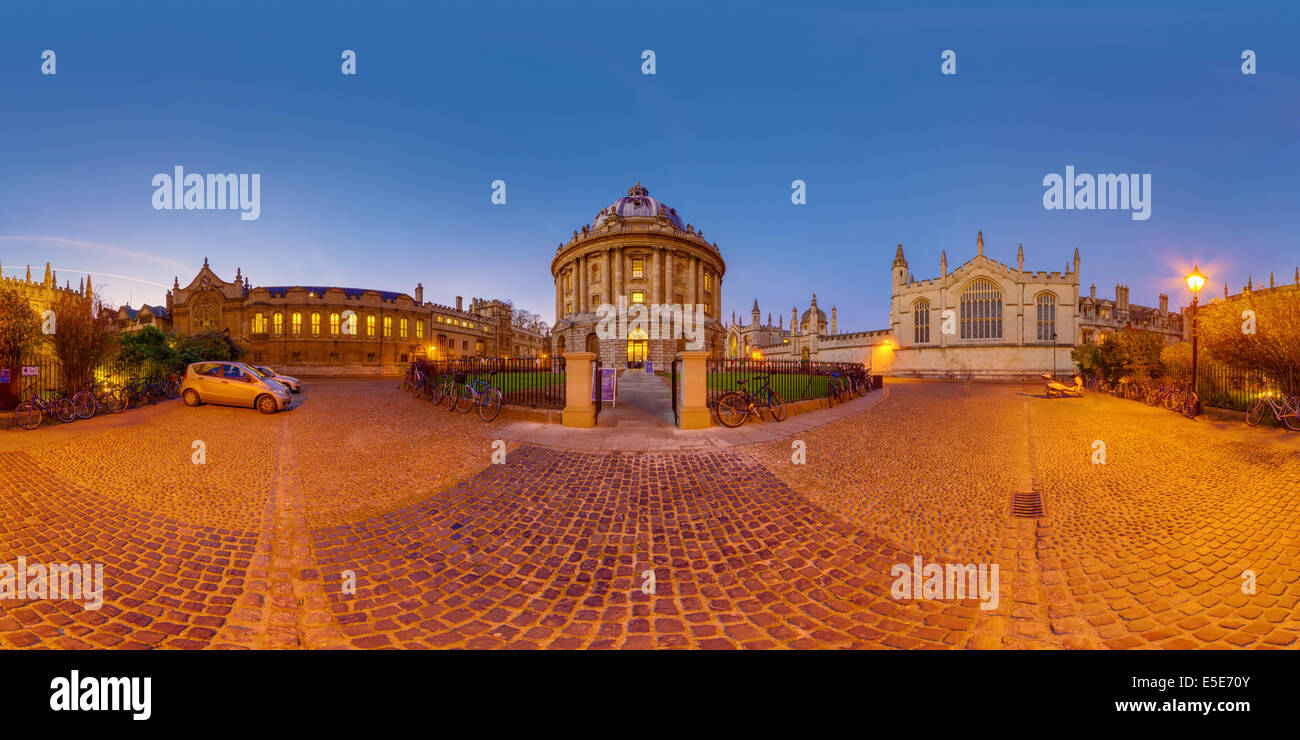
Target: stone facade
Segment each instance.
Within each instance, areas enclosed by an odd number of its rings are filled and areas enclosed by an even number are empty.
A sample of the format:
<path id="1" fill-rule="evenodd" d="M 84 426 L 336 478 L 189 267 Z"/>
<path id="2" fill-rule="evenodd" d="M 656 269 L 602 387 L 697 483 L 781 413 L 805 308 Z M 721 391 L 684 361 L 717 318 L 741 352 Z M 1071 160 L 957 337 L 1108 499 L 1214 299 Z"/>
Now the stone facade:
<path id="1" fill-rule="evenodd" d="M 663 368 L 677 352 L 686 348 L 684 339 L 628 332 L 636 336 L 600 338 L 597 334 L 598 308 L 603 304 L 617 305 L 620 298 L 630 303 L 705 307 L 705 350 L 720 357 L 725 329 L 719 320 L 725 263 L 716 244 L 707 242 L 693 225 L 684 224 L 674 209 L 667 208 L 638 183 L 628 190 L 627 196 L 600 210 L 591 224 L 583 226 L 568 242 L 559 245 L 550 266 L 555 285 L 557 319 L 552 332 L 552 351 L 558 356 L 567 351 L 593 351 L 606 367 L 627 365 L 649 360 Z"/>
<path id="2" fill-rule="evenodd" d="M 61 293 L 68 292 L 83 297 L 93 290 L 89 274 L 83 281 L 79 279 L 79 288 L 71 289 L 70 282 L 66 282 L 64 287 L 57 286 L 57 275 L 47 261 L 43 280 L 32 281 L 30 264 L 26 268 L 25 278 L 4 278 L 2 265 L 0 265 L 0 284 L 16 289 L 27 298 L 32 308 L 39 314 L 50 308 Z"/>
<path id="3" fill-rule="evenodd" d="M 888 329 L 839 333 L 837 307 L 833 305 L 829 318 L 818 306 L 816 294 L 812 294 L 811 306 L 800 315 L 794 306 L 791 311 L 791 329 L 785 329 L 783 317 L 773 326 L 770 313 L 766 324 L 761 323 L 758 301 L 754 301 L 749 325 L 737 323 L 734 313 L 727 330 L 725 353 L 728 358 L 745 358 L 779 360 L 799 360 L 817 362 L 851 362 L 862 363 L 878 373 L 888 372 L 892 362 L 891 335 Z"/>
<path id="4" fill-rule="evenodd" d="M 248 349 L 247 361 L 270 364 L 286 373 L 306 375 L 392 375 L 400 373 L 408 362 L 415 359 L 453 359 L 488 355 L 495 347 L 495 333 L 479 314 L 464 309 L 461 297 L 453 307 L 423 301 L 423 284 L 417 285 L 414 296 L 403 293 L 331 286 L 273 286 L 253 287 L 238 268 L 234 281 L 224 281 L 205 263 L 189 285 L 182 288 L 176 280 L 166 299 L 174 331 L 187 334 L 208 330 L 227 332 Z"/>

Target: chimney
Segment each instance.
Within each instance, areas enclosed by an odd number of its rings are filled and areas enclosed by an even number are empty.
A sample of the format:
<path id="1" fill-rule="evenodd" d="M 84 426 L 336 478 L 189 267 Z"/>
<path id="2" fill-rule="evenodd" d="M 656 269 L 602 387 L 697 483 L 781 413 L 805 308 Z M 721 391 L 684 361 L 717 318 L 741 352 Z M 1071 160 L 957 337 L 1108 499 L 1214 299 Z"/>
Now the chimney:
<path id="1" fill-rule="evenodd" d="M 1168 295 L 1162 292 L 1159 296 L 1159 309 L 1162 314 L 1168 314 Z"/>
<path id="2" fill-rule="evenodd" d="M 463 311 L 463 298 L 460 296 L 456 296 L 456 311 Z"/>
<path id="3" fill-rule="evenodd" d="M 1095 300 L 1095 282 L 1090 285 L 1090 297 Z"/>
<path id="4" fill-rule="evenodd" d="M 833 305 L 831 314 L 830 329 L 830 333 L 833 335 L 838 334 L 837 307 Z"/>
<path id="5" fill-rule="evenodd" d="M 415 290 L 414 298 L 417 305 L 423 305 L 423 288 L 422 283 L 417 283 L 417 286 Z"/>

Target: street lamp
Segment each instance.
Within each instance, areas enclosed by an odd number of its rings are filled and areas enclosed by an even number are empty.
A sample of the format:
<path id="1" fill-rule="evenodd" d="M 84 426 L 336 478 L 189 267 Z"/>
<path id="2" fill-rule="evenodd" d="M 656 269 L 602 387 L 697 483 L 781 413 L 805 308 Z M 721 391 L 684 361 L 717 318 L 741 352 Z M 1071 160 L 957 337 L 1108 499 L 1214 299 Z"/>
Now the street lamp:
<path id="1" fill-rule="evenodd" d="M 1206 281 L 1206 277 L 1199 272 L 1199 266 L 1194 266 L 1193 270 L 1186 278 L 1186 282 L 1193 295 L 1191 307 L 1191 330 L 1192 352 L 1192 377 L 1191 381 L 1193 393 L 1197 392 L 1197 358 L 1198 352 L 1196 328 L 1196 316 L 1198 304 L 1198 296 Z"/>

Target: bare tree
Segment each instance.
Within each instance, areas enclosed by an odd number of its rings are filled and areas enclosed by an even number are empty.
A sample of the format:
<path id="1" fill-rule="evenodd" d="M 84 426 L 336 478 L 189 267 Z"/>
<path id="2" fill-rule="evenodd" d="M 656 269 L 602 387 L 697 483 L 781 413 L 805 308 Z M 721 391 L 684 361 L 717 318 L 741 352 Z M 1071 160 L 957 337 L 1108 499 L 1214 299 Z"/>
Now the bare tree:
<path id="1" fill-rule="evenodd" d="M 24 351 L 36 345 L 40 338 L 40 319 L 24 295 L 15 288 L 0 285 L 0 368 L 8 368 L 11 372 L 9 385 L 0 385 L 0 408 L 11 408 L 17 400 L 19 366 Z"/>
<path id="2" fill-rule="evenodd" d="M 55 321 L 52 333 L 47 335 L 53 351 L 61 366 L 67 391 L 74 392 L 85 387 L 90 380 L 94 368 L 108 355 L 115 345 L 112 313 L 103 310 L 98 296 L 94 294 L 83 296 L 76 292 L 65 291 L 60 293 L 51 306 Z"/>

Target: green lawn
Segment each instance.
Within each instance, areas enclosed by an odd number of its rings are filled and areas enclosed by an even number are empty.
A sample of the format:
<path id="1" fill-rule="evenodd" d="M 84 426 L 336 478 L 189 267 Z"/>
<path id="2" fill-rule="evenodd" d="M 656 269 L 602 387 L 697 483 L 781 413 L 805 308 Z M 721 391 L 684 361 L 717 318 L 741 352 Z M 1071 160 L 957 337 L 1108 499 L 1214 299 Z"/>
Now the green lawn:
<path id="1" fill-rule="evenodd" d="M 828 377 L 821 375 L 797 374 L 769 374 L 768 383 L 785 401 L 794 401 L 825 396 Z M 738 382 L 764 373 L 739 371 L 731 374 L 709 373 L 707 382 L 710 389 L 739 390 Z M 762 386 L 760 382 L 749 382 L 746 386 L 752 393 Z"/>
<path id="2" fill-rule="evenodd" d="M 477 378 L 489 382 L 495 387 L 507 394 L 516 391 L 529 389 L 547 387 L 564 383 L 566 376 L 562 373 L 507 373 L 503 372 L 493 376 L 482 375 Z"/>

